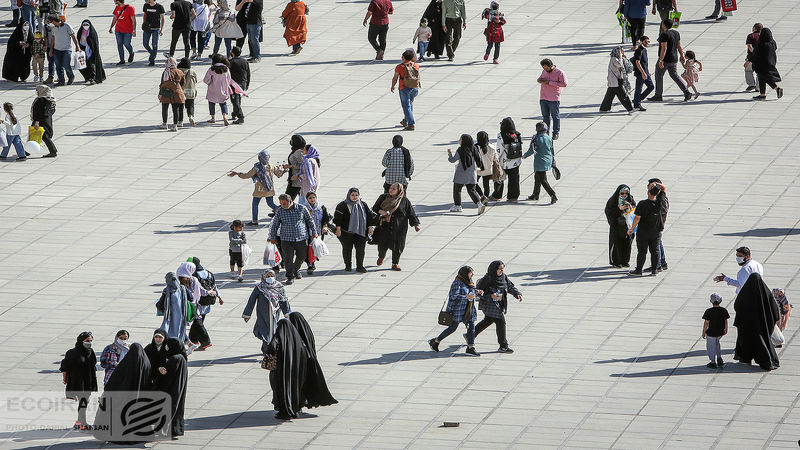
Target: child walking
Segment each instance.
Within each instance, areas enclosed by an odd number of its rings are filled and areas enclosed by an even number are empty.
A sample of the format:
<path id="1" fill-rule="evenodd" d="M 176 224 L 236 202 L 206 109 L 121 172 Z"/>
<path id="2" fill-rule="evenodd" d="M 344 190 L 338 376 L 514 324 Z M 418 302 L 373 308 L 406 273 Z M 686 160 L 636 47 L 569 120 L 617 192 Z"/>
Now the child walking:
<path id="1" fill-rule="evenodd" d="M 5 126 L 5 130 L 7 145 L 3 146 L 0 158 L 6 158 L 11 146 L 14 146 L 18 157 L 15 161 L 26 161 L 26 154 L 20 136 L 21 130 L 21 126 L 13 111 L 13 104 L 7 102 L 3 104 L 3 109 L 5 113 L 2 124 Z"/>
<path id="2" fill-rule="evenodd" d="M 238 278 L 239 283 L 243 281 L 243 263 L 242 246 L 247 243 L 246 237 L 243 231 L 243 224 L 239 219 L 232 221 L 231 229 L 228 233 L 229 237 L 229 259 L 231 275 L 232 280 Z M 236 267 L 238 267 L 238 277 L 236 271 Z"/>
<path id="3" fill-rule="evenodd" d="M 710 360 L 706 367 L 711 368 L 722 368 L 724 364 L 721 353 L 720 340 L 728 331 L 728 325 L 727 321 L 730 317 L 728 311 L 720 305 L 723 299 L 718 293 L 711 293 L 710 300 L 713 306 L 705 311 L 702 317 L 704 321 L 702 336 L 706 341 L 707 354 Z"/>
<path id="4" fill-rule="evenodd" d="M 701 72 L 703 66 L 701 62 L 696 59 L 695 51 L 685 51 L 686 62 L 683 65 L 685 69 L 684 73 L 680 76 L 687 82 L 688 87 L 692 88 L 695 92 L 694 99 L 698 98 L 700 94 L 695 84 L 699 81 L 699 72 Z"/>
<path id="5" fill-rule="evenodd" d="M 428 24 L 427 19 L 423 18 L 420 22 L 420 27 L 416 31 L 413 39 L 412 44 L 418 41 L 418 45 L 419 61 L 425 61 L 424 56 L 429 44 L 430 39 L 432 35 L 432 30 L 427 26 Z"/>
<path id="6" fill-rule="evenodd" d="M 484 31 L 487 41 L 487 46 L 483 60 L 488 60 L 491 49 L 494 45 L 494 51 L 493 64 L 499 64 L 500 43 L 504 41 L 504 35 L 502 27 L 506 22 L 502 12 L 499 11 L 499 3 L 496 1 L 492 1 L 489 8 L 484 9 L 481 18 L 488 20 L 488 25 Z"/>
<path id="7" fill-rule="evenodd" d="M 198 76 L 195 70 L 191 68 L 191 64 L 190 59 L 184 57 L 178 62 L 177 67 L 179 69 L 184 73 L 184 84 L 182 87 L 185 98 L 185 108 L 190 126 L 195 127 L 194 115 L 195 111 L 195 100 L 197 96 L 197 90 L 196 86 L 198 81 Z"/>
<path id="8" fill-rule="evenodd" d="M 44 81 L 43 75 L 44 63 L 46 57 L 45 48 L 45 41 L 40 31 L 36 31 L 34 34 L 34 40 L 31 47 L 32 61 L 32 69 L 34 76 L 34 82 L 39 82 Z"/>

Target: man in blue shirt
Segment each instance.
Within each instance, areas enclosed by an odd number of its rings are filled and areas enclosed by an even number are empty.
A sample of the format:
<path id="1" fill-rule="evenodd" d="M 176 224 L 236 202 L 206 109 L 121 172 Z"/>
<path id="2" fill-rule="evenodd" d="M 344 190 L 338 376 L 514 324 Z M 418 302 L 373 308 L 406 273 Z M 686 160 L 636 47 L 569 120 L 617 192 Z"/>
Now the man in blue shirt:
<path id="1" fill-rule="evenodd" d="M 281 207 L 275 210 L 275 215 L 270 225 L 268 237 L 269 242 L 277 244 L 276 236 L 280 229 L 281 252 L 284 257 L 286 269 L 286 285 L 292 285 L 295 278 L 300 279 L 299 270 L 308 253 L 308 240 L 318 236 L 314 222 L 309 212 L 305 207 L 294 203 L 288 194 L 280 194 L 279 199 Z"/>
<path id="2" fill-rule="evenodd" d="M 648 66 L 648 57 L 646 48 L 649 46 L 650 39 L 646 36 L 642 36 L 632 59 L 634 66 L 634 72 L 636 81 L 633 102 L 633 107 L 641 111 L 647 111 L 641 104 L 641 100 L 647 97 L 654 89 L 654 87 Z M 642 91 L 642 87 L 646 85 L 646 90 Z"/>
<path id="3" fill-rule="evenodd" d="M 637 43 L 644 34 L 645 25 L 647 16 L 647 7 L 651 4 L 650 0 L 624 0 L 623 15 L 627 19 L 630 24 L 630 32 L 634 50 L 638 44 Z"/>

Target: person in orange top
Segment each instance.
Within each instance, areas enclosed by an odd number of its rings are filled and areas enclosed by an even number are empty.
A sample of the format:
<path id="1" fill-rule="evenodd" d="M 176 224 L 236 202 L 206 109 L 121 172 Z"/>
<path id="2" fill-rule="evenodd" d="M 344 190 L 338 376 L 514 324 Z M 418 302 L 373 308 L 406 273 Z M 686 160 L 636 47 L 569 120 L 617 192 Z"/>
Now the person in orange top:
<path id="1" fill-rule="evenodd" d="M 308 6 L 301 0 L 291 0 L 286 6 L 281 16 L 283 25 L 286 29 L 284 35 L 288 46 L 292 46 L 293 50 L 291 54 L 297 54 L 302 50 L 302 46 L 306 41 L 308 31 L 307 28 L 307 20 L 305 16 L 308 14 Z"/>
<path id="2" fill-rule="evenodd" d="M 411 48 L 404 51 L 402 55 L 402 62 L 395 67 L 394 75 L 392 81 L 391 92 L 395 92 L 395 87 L 399 79 L 399 93 L 402 110 L 403 108 L 404 119 L 400 122 L 406 131 L 413 131 L 415 128 L 415 121 L 413 113 L 413 103 L 414 99 L 418 94 L 418 89 L 421 87 L 419 66 L 416 62 L 416 52 Z"/>

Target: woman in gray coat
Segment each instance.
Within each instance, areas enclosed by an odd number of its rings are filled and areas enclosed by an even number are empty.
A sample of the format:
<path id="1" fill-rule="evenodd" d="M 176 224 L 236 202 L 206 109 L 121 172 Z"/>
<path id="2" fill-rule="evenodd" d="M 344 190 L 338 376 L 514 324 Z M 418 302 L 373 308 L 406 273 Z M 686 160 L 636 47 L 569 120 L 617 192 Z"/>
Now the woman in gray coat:
<path id="1" fill-rule="evenodd" d="M 456 164 L 453 182 L 454 183 L 453 194 L 454 204 L 449 211 L 454 212 L 461 212 L 461 194 L 462 188 L 466 186 L 468 194 L 472 200 L 479 208 L 478 215 L 483 214 L 488 202 L 487 196 L 480 197 L 476 190 L 477 182 L 477 173 L 478 169 L 483 170 L 482 160 L 477 148 L 471 135 L 467 134 L 463 134 L 459 141 L 459 147 L 454 155 L 451 149 L 447 149 L 448 155 L 448 161 Z"/>
<path id="2" fill-rule="evenodd" d="M 617 46 L 612 50 L 608 66 L 608 72 L 607 77 L 608 85 L 606 93 L 600 107 L 600 112 L 610 112 L 612 103 L 615 96 L 619 99 L 620 103 L 625 107 L 629 114 L 634 110 L 625 88 L 625 81 L 627 78 L 626 60 L 624 52 L 621 46 Z"/>
<path id="3" fill-rule="evenodd" d="M 262 353 L 266 354 L 270 342 L 275 332 L 278 314 L 281 313 L 285 316 L 291 312 L 289 301 L 282 283 L 278 282 L 272 269 L 268 269 L 262 275 L 261 280 L 253 289 L 242 315 L 245 322 L 249 321 L 255 309 L 257 316 L 253 329 L 254 336 L 262 341 L 261 347 Z"/>

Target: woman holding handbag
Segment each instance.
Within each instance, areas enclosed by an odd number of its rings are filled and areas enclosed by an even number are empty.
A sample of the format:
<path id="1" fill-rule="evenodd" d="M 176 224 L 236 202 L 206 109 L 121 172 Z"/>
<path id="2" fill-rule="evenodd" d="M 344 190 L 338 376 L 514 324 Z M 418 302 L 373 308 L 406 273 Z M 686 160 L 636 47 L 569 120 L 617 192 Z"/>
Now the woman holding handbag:
<path id="1" fill-rule="evenodd" d="M 486 273 L 478 282 L 477 286 L 481 295 L 479 307 L 484 313 L 484 318 L 475 326 L 475 337 L 493 323 L 495 324 L 500 353 L 513 353 L 513 350 L 509 348 L 506 336 L 506 324 L 505 315 L 507 311 L 507 295 L 511 294 L 521 302 L 523 299 L 522 295 L 504 273 L 504 262 L 497 260 L 490 263 Z"/>
<path id="2" fill-rule="evenodd" d="M 442 340 L 457 330 L 459 323 L 463 322 L 467 328 L 466 338 L 467 344 L 466 354 L 474 356 L 481 356 L 474 348 L 475 330 L 475 322 L 477 318 L 476 308 L 474 306 L 474 300 L 476 295 L 482 295 L 483 291 L 475 289 L 475 285 L 472 281 L 473 271 L 471 267 L 467 266 L 462 266 L 459 270 L 458 274 L 451 285 L 446 306 L 445 311 L 452 314 L 451 319 L 451 323 L 448 328 L 441 332 L 439 336 L 428 341 L 429 345 L 435 352 L 439 352 L 439 345 Z"/>
<path id="3" fill-rule="evenodd" d="M 217 54 L 224 39 L 226 50 L 226 57 L 230 59 L 232 44 L 234 39 L 242 39 L 244 35 L 241 28 L 236 24 L 235 13 L 230 10 L 227 0 L 220 0 L 219 7 L 214 16 L 213 25 L 211 30 L 214 34 L 215 38 L 214 48 L 212 54 Z"/>
<path id="4" fill-rule="evenodd" d="M 103 67 L 103 63 L 99 51 L 99 42 L 97 33 L 90 20 L 84 20 L 80 28 L 77 33 L 77 37 L 80 48 L 85 54 L 86 68 L 78 70 L 89 85 L 101 83 L 107 78 Z"/>
<path id="5" fill-rule="evenodd" d="M 178 126 L 182 125 L 183 113 L 183 109 L 185 101 L 185 96 L 182 88 L 185 83 L 185 77 L 182 71 L 177 68 L 177 61 L 172 57 L 168 57 L 165 63 L 165 68 L 160 81 L 158 98 L 162 105 L 162 129 L 168 129 L 167 121 L 168 117 L 168 111 L 171 104 L 173 115 L 173 126 L 172 131 L 177 131 Z"/>
<path id="6" fill-rule="evenodd" d="M 377 241 L 378 253 L 377 265 L 381 266 L 388 250 L 392 249 L 392 270 L 400 271 L 399 260 L 404 249 L 409 226 L 413 226 L 417 233 L 420 229 L 420 222 L 410 201 L 404 195 L 403 186 L 399 183 L 392 183 L 389 188 L 389 192 L 379 196 L 371 209 L 380 216 L 379 223 L 373 234 L 373 241 Z"/>
<path id="7" fill-rule="evenodd" d="M 532 195 L 528 197 L 528 200 L 538 201 L 542 186 L 551 198 L 551 205 L 557 202 L 557 198 L 555 192 L 547 180 L 547 171 L 553 167 L 554 159 L 553 141 L 548 134 L 548 126 L 543 122 L 536 123 L 536 134 L 531 141 L 529 149 L 523 156 L 523 159 L 532 156 L 534 157 L 534 178 L 535 182 Z"/>

